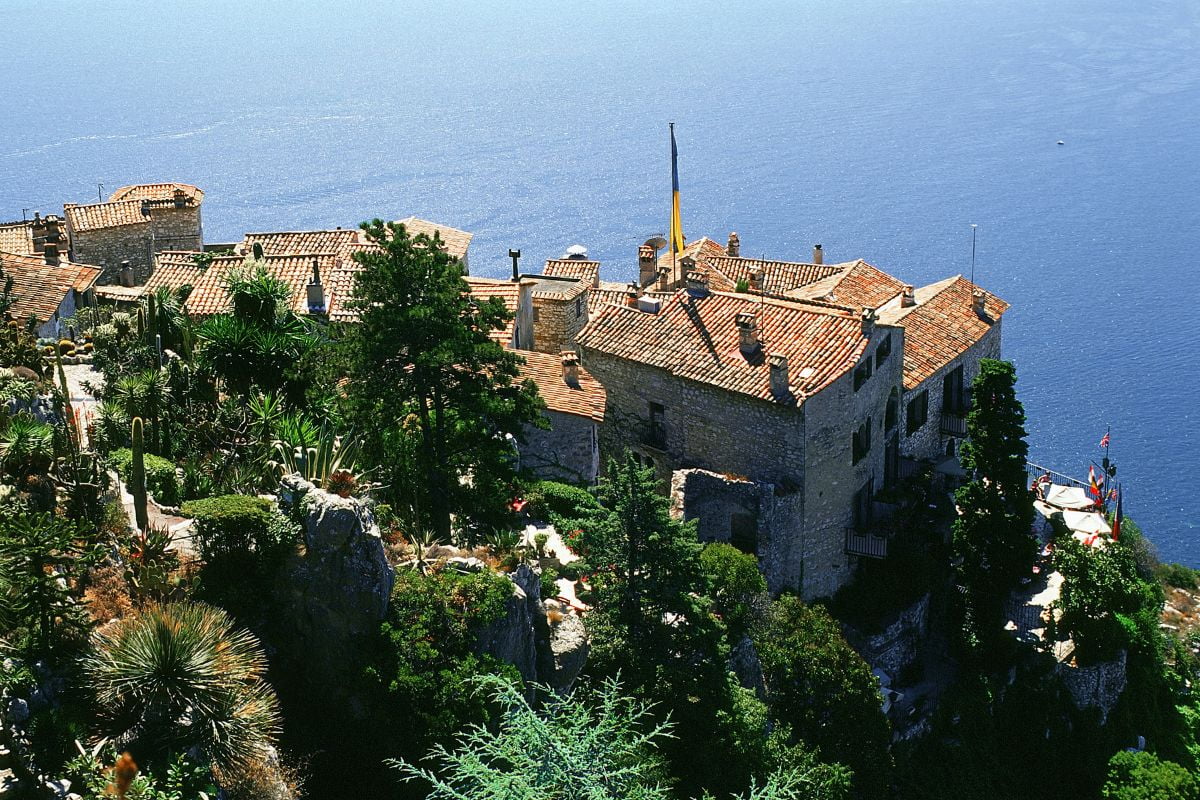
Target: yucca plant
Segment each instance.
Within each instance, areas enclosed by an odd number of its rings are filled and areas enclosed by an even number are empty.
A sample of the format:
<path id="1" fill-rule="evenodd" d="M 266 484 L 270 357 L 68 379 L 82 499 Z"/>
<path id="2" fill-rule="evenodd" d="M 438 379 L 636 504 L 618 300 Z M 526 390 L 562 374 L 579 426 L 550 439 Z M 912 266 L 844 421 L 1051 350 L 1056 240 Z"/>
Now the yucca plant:
<path id="1" fill-rule="evenodd" d="M 120 748 L 137 744 L 143 751 L 166 753 L 197 749 L 216 768 L 233 772 L 264 757 L 277 734 L 279 720 L 276 699 L 266 679 L 266 659 L 258 642 L 248 631 L 236 630 L 226 612 L 205 604 L 151 605 L 135 617 L 126 618 L 93 635 L 93 647 L 83 664 L 104 718 L 104 731 Z"/>
<path id="2" fill-rule="evenodd" d="M 38 420 L 26 413 L 19 413 L 10 419 L 0 435 L 0 470 L 16 478 L 21 479 L 30 474 L 44 471 L 49 468 L 54 456 L 54 431 L 52 426 Z"/>
<path id="3" fill-rule="evenodd" d="M 357 456 L 358 444 L 357 440 L 339 436 L 326 426 L 321 426 L 314 445 L 307 445 L 302 441 L 278 439 L 274 442 L 275 457 L 267 463 L 280 476 L 296 474 L 322 488 L 331 489 L 330 478 L 336 475 L 338 486 L 345 486 L 351 483 L 361 487 L 361 475 L 354 476 L 355 461 Z"/>

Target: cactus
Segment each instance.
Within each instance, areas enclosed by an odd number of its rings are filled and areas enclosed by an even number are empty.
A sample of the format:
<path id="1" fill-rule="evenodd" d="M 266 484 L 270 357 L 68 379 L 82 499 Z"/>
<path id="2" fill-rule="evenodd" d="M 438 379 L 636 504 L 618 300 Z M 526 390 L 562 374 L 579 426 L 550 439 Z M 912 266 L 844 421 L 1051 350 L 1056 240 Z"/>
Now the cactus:
<path id="1" fill-rule="evenodd" d="M 132 454 L 129 487 L 134 500 L 136 523 L 139 530 L 145 532 L 148 528 L 147 495 L 144 459 L 143 420 L 139 417 L 135 417 L 131 424 Z"/>
<path id="2" fill-rule="evenodd" d="M 77 452 L 82 446 L 80 433 L 71 400 L 70 387 L 63 368 L 62 353 L 56 348 L 54 353 L 56 365 L 57 378 L 59 383 L 59 388 L 62 393 L 63 401 L 62 409 L 64 422 L 66 423 L 68 434 L 68 440 L 72 451 Z"/>
<path id="3" fill-rule="evenodd" d="M 136 327 L 137 338 L 140 340 L 144 340 L 145 334 L 145 311 L 144 307 L 139 305 L 138 308 Z"/>
<path id="4" fill-rule="evenodd" d="M 157 309 L 156 298 L 152 292 L 147 298 L 146 324 L 147 330 L 147 341 L 153 343 L 158 332 L 157 327 Z"/>

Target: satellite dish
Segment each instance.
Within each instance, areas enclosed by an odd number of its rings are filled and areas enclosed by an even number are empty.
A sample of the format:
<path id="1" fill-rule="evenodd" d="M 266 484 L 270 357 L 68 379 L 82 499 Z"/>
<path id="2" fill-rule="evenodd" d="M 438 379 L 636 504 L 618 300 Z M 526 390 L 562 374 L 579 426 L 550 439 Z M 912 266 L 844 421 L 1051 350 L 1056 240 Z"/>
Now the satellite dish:
<path id="1" fill-rule="evenodd" d="M 587 259 L 587 250 L 584 246 L 576 244 L 567 248 L 566 253 L 566 258 L 571 259 Z"/>
<path id="2" fill-rule="evenodd" d="M 655 251 L 665 248 L 668 244 L 668 240 L 664 237 L 660 235 L 647 239 L 643 246 L 652 247 Z"/>

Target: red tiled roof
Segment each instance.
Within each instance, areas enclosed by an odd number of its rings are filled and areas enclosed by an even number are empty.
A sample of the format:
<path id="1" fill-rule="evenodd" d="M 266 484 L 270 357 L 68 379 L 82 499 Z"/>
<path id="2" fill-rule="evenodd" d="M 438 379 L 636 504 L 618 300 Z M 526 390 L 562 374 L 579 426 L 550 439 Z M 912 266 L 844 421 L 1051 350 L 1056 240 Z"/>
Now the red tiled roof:
<path id="1" fill-rule="evenodd" d="M 26 319 L 32 314 L 40 324 L 50 320 L 70 290 L 85 291 L 93 285 L 101 273 L 100 268 L 63 261 L 58 266 L 46 264 L 43 255 L 34 256 L 0 252 L 0 263 L 6 275 L 13 279 L 12 295 L 15 301 L 8 311 L 14 319 Z"/>
<path id="2" fill-rule="evenodd" d="M 826 265 L 736 257 L 722 255 L 708 258 L 706 262 L 710 272 L 710 288 L 732 292 L 740 281 L 749 283 L 751 272 L 758 271 L 762 273 L 765 283 L 765 294 L 782 295 L 786 292 L 838 274 L 847 268 L 846 264 Z"/>
<path id="3" fill-rule="evenodd" d="M 772 400 L 767 355 L 779 352 L 787 357 L 791 384 L 797 396 L 784 402 L 802 402 L 804 396 L 818 392 L 854 366 L 868 343 L 856 314 L 778 300 L 716 292 L 695 300 L 682 290 L 667 300 L 657 315 L 625 307 L 605 306 L 589 322 L 575 340 L 586 351 L 590 349 L 664 370 L 674 375 L 768 401 Z M 740 313 L 758 314 L 758 327 L 762 346 L 748 357 L 741 352 L 735 318 Z"/>
<path id="4" fill-rule="evenodd" d="M 242 256 L 219 256 L 213 259 L 209 267 L 202 271 L 186 252 L 160 253 L 155 269 L 145 287 L 147 292 L 164 286 L 174 290 L 190 284 L 193 288 L 186 302 L 189 316 L 204 317 L 231 312 L 230 300 L 227 288 L 228 278 L 231 271 L 247 268 L 248 261 Z M 289 307 L 298 314 L 308 314 L 306 287 L 311 278 L 313 260 L 317 261 L 322 276 L 331 274 L 337 266 L 337 258 L 332 254 L 266 255 L 261 262 L 268 272 L 288 285 L 291 291 Z M 330 289 L 326 286 L 327 306 L 332 305 Z"/>
<path id="5" fill-rule="evenodd" d="M 490 334 L 493 339 L 505 345 L 512 343 L 515 326 L 520 294 L 520 287 L 518 283 L 507 280 L 491 279 L 472 276 L 464 276 L 472 295 L 481 298 L 497 297 L 503 301 L 508 311 L 513 315 L 504 329 L 495 331 Z"/>
<path id="6" fill-rule="evenodd" d="M 860 259 L 852 263 L 849 267 L 820 280 L 786 292 L 787 297 L 825 301 L 856 309 L 867 307 L 877 309 L 901 293 L 905 285 L 901 281 Z"/>
<path id="7" fill-rule="evenodd" d="M 977 287 L 959 275 L 915 290 L 916 306 L 889 309 L 880 314 L 880 322 L 902 326 L 905 330 L 904 361 L 904 386 L 906 391 L 914 388 L 951 362 L 982 338 L 1009 307 L 1008 303 L 992 294 L 984 293 L 986 319 L 982 319 L 973 310 L 973 293 Z"/>
<path id="8" fill-rule="evenodd" d="M 148 219 L 141 214 L 141 201 L 136 199 L 121 201 L 82 205 L 64 204 L 64 214 L 72 232 L 79 232 L 131 225 L 148 224 Z"/>
<path id="9" fill-rule="evenodd" d="M 582 281 L 589 287 L 596 287 L 599 282 L 600 262 L 580 259 L 552 259 L 547 261 L 543 273 L 548 276 L 573 278 Z"/>
<path id="10" fill-rule="evenodd" d="M 315 253 L 334 253 L 344 260 L 349 260 L 353 252 L 368 247 L 357 229 L 335 229 L 332 230 L 247 233 L 240 251 L 242 255 L 251 255 L 255 243 L 262 245 L 264 255 L 297 255 Z"/>
<path id="11" fill-rule="evenodd" d="M 181 183 L 169 182 L 165 183 L 140 184 L 121 187 L 110 195 L 109 202 L 114 202 L 132 200 L 173 200 L 175 190 L 183 190 L 187 196 L 193 199 L 195 205 L 199 205 L 204 197 L 204 192 L 195 186 Z"/>
<path id="12" fill-rule="evenodd" d="M 537 384 L 540 394 L 545 401 L 548 410 L 579 416 L 588 417 L 598 422 L 603 421 L 606 398 L 606 391 L 593 376 L 580 366 L 579 371 L 579 382 L 575 385 L 567 384 L 563 377 L 562 356 L 534 351 L 513 350 L 526 361 L 520 368 L 520 378 L 533 380 Z"/>
<path id="13" fill-rule="evenodd" d="M 465 258 L 471 241 L 473 237 L 471 233 L 447 226 L 414 217 L 410 217 L 397 221 L 404 225 L 410 236 L 423 233 L 432 238 L 435 232 L 437 233 L 444 244 L 448 253 L 460 259 Z"/>
<path id="14" fill-rule="evenodd" d="M 32 228 L 32 220 L 0 224 L 0 252 L 16 254 L 31 254 L 35 252 L 34 247 Z"/>

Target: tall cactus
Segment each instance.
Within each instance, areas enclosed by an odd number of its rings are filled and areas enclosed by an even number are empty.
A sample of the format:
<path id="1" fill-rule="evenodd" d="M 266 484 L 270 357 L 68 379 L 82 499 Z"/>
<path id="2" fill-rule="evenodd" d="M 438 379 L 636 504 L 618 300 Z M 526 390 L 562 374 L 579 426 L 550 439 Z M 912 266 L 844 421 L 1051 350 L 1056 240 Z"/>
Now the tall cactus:
<path id="1" fill-rule="evenodd" d="M 135 417 L 131 424 L 132 454 L 129 487 L 134 500 L 136 523 L 140 531 L 144 532 L 148 529 L 147 492 L 144 459 L 143 420 L 139 417 Z"/>
<path id="2" fill-rule="evenodd" d="M 155 338 L 158 332 L 157 319 L 157 305 L 155 295 L 151 292 L 147 298 L 146 314 L 147 342 L 152 345 L 155 343 Z"/>
<path id="3" fill-rule="evenodd" d="M 62 361 L 61 348 L 54 347 L 57 377 L 63 398 L 62 412 L 67 429 L 69 444 L 75 454 L 82 448 L 81 435 L 79 423 L 75 416 L 71 396 L 70 387 L 66 377 Z"/>

